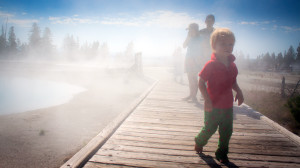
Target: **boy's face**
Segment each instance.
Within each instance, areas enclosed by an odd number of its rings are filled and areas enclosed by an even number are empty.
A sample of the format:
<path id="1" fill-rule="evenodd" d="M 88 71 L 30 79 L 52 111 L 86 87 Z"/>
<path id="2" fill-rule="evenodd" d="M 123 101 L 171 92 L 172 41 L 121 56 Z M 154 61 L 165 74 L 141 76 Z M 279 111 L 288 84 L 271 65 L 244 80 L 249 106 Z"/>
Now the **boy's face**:
<path id="1" fill-rule="evenodd" d="M 235 41 L 233 37 L 227 36 L 225 37 L 223 37 L 219 39 L 216 43 L 215 48 L 215 52 L 218 56 L 225 57 L 226 57 L 232 54 L 233 49 Z"/>

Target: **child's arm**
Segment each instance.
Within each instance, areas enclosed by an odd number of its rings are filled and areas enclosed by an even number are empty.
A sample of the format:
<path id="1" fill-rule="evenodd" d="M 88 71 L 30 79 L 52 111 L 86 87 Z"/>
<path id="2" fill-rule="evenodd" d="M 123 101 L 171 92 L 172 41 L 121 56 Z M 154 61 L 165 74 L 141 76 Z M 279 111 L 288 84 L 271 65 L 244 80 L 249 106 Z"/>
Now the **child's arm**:
<path id="1" fill-rule="evenodd" d="M 235 101 L 238 100 L 238 105 L 240 106 L 244 101 L 243 93 L 242 92 L 238 84 L 237 83 L 236 81 L 233 86 L 233 90 L 236 91 L 237 95 L 236 93 Z"/>
<path id="2" fill-rule="evenodd" d="M 212 103 L 210 98 L 207 92 L 206 85 L 205 86 L 205 81 L 200 77 L 198 85 L 199 85 L 199 88 L 202 95 L 204 99 L 204 110 L 208 112 L 211 112 L 212 110 Z"/>

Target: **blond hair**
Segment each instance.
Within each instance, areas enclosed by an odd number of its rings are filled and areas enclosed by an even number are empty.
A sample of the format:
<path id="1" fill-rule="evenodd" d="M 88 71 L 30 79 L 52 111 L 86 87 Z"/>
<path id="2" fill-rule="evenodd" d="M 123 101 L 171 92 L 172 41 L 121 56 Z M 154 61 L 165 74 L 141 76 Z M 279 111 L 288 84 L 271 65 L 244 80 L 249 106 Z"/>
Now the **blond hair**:
<path id="1" fill-rule="evenodd" d="M 219 40 L 224 38 L 226 37 L 230 37 L 234 39 L 235 42 L 235 37 L 233 33 L 230 29 L 226 28 L 218 28 L 211 34 L 210 41 L 211 47 L 213 51 L 215 50 L 215 46 L 218 40 L 219 42 Z"/>

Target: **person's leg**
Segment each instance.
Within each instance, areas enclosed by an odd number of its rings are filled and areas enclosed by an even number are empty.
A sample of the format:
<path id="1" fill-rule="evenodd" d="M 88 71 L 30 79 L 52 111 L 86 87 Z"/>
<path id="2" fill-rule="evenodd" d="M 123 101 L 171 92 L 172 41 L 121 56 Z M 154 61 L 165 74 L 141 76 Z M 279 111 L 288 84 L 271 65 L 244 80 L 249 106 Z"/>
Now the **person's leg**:
<path id="1" fill-rule="evenodd" d="M 216 117 L 217 113 L 218 113 L 218 109 L 213 109 L 212 112 L 205 112 L 204 119 L 204 125 L 200 132 L 195 138 L 195 142 L 198 147 L 202 147 L 206 145 L 210 137 L 216 132 L 218 125 L 218 121 Z"/>
<path id="2" fill-rule="evenodd" d="M 188 72 L 187 74 L 189 85 L 189 89 L 190 93 L 188 97 L 184 99 L 186 99 L 186 100 L 190 99 L 194 99 L 192 100 L 196 99 L 196 96 L 198 88 L 198 84 L 197 77 L 194 72 Z"/>
<path id="3" fill-rule="evenodd" d="M 232 134 L 233 128 L 233 109 L 231 108 L 229 109 L 224 109 L 219 116 L 222 118 L 220 118 L 219 129 L 219 139 L 218 148 L 215 154 L 216 154 L 216 158 L 222 162 L 228 162 L 228 157 L 227 157 L 229 146 L 229 142 Z"/>
<path id="4" fill-rule="evenodd" d="M 192 83 L 191 80 L 193 80 L 189 77 L 191 77 L 190 72 L 187 72 L 188 81 L 189 87 L 189 96 L 188 96 L 182 99 L 187 100 L 188 100 L 192 98 L 191 93 L 192 93 L 191 89 L 192 85 L 191 87 Z"/>
<path id="5" fill-rule="evenodd" d="M 197 73 L 196 72 L 193 72 L 189 73 L 189 78 L 190 86 L 189 84 L 190 88 L 190 95 L 193 100 L 197 100 L 196 95 L 197 95 L 198 87 Z"/>

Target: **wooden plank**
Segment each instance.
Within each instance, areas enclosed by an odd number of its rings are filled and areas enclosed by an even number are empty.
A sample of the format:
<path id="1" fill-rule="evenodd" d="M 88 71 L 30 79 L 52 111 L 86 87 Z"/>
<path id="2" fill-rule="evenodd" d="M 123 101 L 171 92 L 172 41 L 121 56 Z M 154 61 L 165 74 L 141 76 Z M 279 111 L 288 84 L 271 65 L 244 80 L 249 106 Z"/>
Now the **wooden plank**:
<path id="1" fill-rule="evenodd" d="M 178 134 L 162 134 L 143 132 L 130 131 L 124 130 L 123 129 L 119 131 L 114 135 L 119 135 L 137 137 L 148 137 L 152 138 L 169 139 L 173 139 L 187 141 L 193 139 L 197 134 L 182 135 Z M 267 138 L 246 137 L 242 136 L 236 136 L 234 135 L 230 138 L 234 140 L 234 141 L 238 141 L 243 140 L 243 142 L 248 142 L 248 140 L 252 142 L 254 141 L 258 141 L 270 143 L 276 142 L 283 143 L 289 143 L 291 144 L 287 146 L 296 147 L 297 149 L 297 146 L 290 142 L 290 140 L 286 138 L 275 138 L 271 137 Z M 215 134 L 210 138 L 216 140 L 220 139 L 218 134 Z"/>
<path id="2" fill-rule="evenodd" d="M 124 125 L 133 125 L 137 127 L 138 128 L 144 126 L 155 127 L 170 128 L 171 130 L 171 128 L 186 129 L 184 130 L 191 129 L 196 129 L 200 130 L 201 129 L 201 125 L 197 126 L 192 126 L 180 125 L 164 124 L 156 123 L 138 122 L 126 121 L 125 120 Z M 234 128 L 234 131 L 247 132 L 251 132 L 268 133 L 277 133 L 277 131 L 273 129 L 263 129 L 255 128 L 257 129 L 245 128 Z"/>
<path id="3" fill-rule="evenodd" d="M 97 154 L 95 158 L 95 161 L 97 161 L 97 156 L 106 156 L 119 157 L 132 159 L 145 160 L 157 161 L 168 162 L 172 162 L 179 165 L 179 164 L 183 164 L 194 165 L 194 166 L 199 165 L 203 166 L 208 164 L 203 160 L 199 159 L 198 155 L 195 154 L 194 157 L 187 157 L 177 156 L 158 154 L 154 154 L 142 152 L 138 152 L 118 151 L 111 151 L 113 150 L 107 151 L 108 150 L 104 151 L 104 150 L 100 152 L 102 153 Z M 211 162 L 210 165 L 217 165 L 216 162 Z"/>
<path id="4" fill-rule="evenodd" d="M 273 145 L 269 144 L 267 147 L 267 143 L 263 143 L 259 141 L 255 142 L 248 141 L 248 143 L 242 143 L 239 141 L 232 142 L 234 141 L 232 139 L 230 142 L 231 151 L 233 149 L 238 152 L 238 151 L 245 152 L 249 151 L 251 153 L 258 153 L 256 152 L 264 153 L 280 155 L 296 156 L 300 156 L 300 154 L 299 150 L 289 150 L 291 149 L 283 150 L 292 146 L 286 146 L 286 148 L 283 147 L 279 144 L 285 144 L 283 143 L 278 143 Z M 173 139 L 172 140 L 168 139 L 163 139 L 144 137 L 136 137 L 119 135 L 115 135 L 111 138 L 113 139 L 117 139 L 121 141 L 136 141 L 147 142 L 163 144 L 167 144 L 177 146 L 183 145 L 184 146 L 191 146 L 193 149 L 194 143 L 194 142 L 192 138 L 188 141 L 179 140 Z M 218 140 L 219 139 L 210 139 L 208 144 L 205 146 L 209 147 L 212 147 L 216 148 Z M 266 149 L 270 149 L 271 150 L 266 150 Z"/>
<path id="5" fill-rule="evenodd" d="M 198 120 L 199 121 L 193 120 L 195 121 L 183 120 L 177 120 L 159 119 L 149 119 L 151 118 L 146 119 L 141 117 L 131 117 L 127 119 L 126 122 L 138 122 L 147 123 L 160 124 L 177 125 L 190 126 L 194 126 L 198 127 L 201 123 L 201 127 L 203 124 L 203 120 L 202 122 Z M 251 129 L 257 129 L 272 130 L 273 128 L 268 125 L 264 124 L 249 124 L 239 123 L 235 123 L 234 126 L 234 128 L 239 128 L 246 129 L 244 128 Z"/>
<path id="6" fill-rule="evenodd" d="M 114 150 L 115 151 L 121 151 L 121 153 L 125 153 L 125 151 L 136 153 L 140 153 L 142 154 L 132 156 L 135 158 L 144 157 L 146 156 L 151 157 L 147 154 L 154 154 L 170 156 L 182 156 L 183 160 L 186 157 L 193 157 L 197 156 L 194 151 L 173 150 L 167 149 L 146 148 L 141 147 L 129 146 L 129 147 L 119 145 L 119 146 L 115 147 L 112 149 L 105 148 L 98 151 L 96 155 L 94 155 L 94 160 L 91 161 L 99 162 L 98 161 L 102 162 L 102 157 L 107 157 L 104 153 L 105 156 L 102 156 L 101 152 L 105 150 L 108 151 Z M 245 166 L 250 167 L 254 165 L 254 167 L 263 167 L 264 165 L 270 167 L 287 167 L 285 166 L 292 167 L 296 167 L 300 165 L 296 163 L 278 162 L 268 162 L 264 160 L 262 161 L 256 160 L 251 162 L 249 159 L 245 160 L 241 160 L 234 158 L 230 158 L 231 161 L 238 166 Z M 196 167 L 191 164 L 192 162 L 187 165 L 180 163 L 181 164 L 176 163 L 179 165 Z M 132 157 L 129 155 L 123 155 L 126 159 Z M 171 163 L 175 163 L 168 160 L 165 160 L 165 162 Z M 153 159 L 153 161 L 160 163 L 161 162 Z M 199 158 L 197 165 L 201 164 L 200 162 L 199 164 L 200 159 Z M 112 158 L 119 158 L 119 156 L 112 157 L 111 155 Z M 101 156 L 97 160 L 96 156 Z M 137 161 L 136 159 L 132 164 Z M 219 163 L 216 160 L 215 163 Z M 211 163 L 206 163 L 209 164 Z"/>
<path id="7" fill-rule="evenodd" d="M 102 167 L 109 168 L 134 168 L 134 166 L 117 165 L 115 164 L 106 164 L 94 162 L 87 162 L 84 166 L 84 168 L 104 168 Z"/>
<path id="8" fill-rule="evenodd" d="M 139 125 L 127 124 L 123 124 L 122 127 L 131 128 L 141 129 L 156 130 L 170 131 L 175 132 L 186 132 L 197 133 L 201 130 L 201 126 L 200 125 L 197 129 L 196 127 L 191 128 L 173 127 L 167 127 L 154 125 Z M 269 132 L 256 130 L 252 131 L 236 129 L 234 129 L 233 133 L 238 133 L 240 132 L 242 134 L 256 134 L 271 135 L 278 134 L 278 132 L 276 131 Z"/>
<path id="9" fill-rule="evenodd" d="M 213 152 L 207 153 L 207 152 L 199 157 L 199 155 L 195 153 L 193 154 L 195 155 L 187 156 L 178 156 L 162 154 L 157 154 L 141 152 L 137 152 L 122 150 L 123 151 L 109 150 L 101 150 L 95 155 L 106 156 L 110 156 L 114 157 L 115 156 L 124 158 L 137 159 L 147 160 L 160 161 L 174 162 L 179 163 L 186 163 L 188 164 L 193 163 L 201 165 L 207 165 L 205 164 L 214 165 L 218 162 L 214 157 L 210 157 L 215 155 L 214 154 Z M 232 160 L 242 162 L 242 161 L 253 162 L 269 162 L 274 164 L 279 163 L 288 165 L 289 164 L 295 164 L 300 163 L 299 159 L 296 157 L 291 157 L 273 156 L 251 155 L 230 154 L 229 156 L 231 161 Z M 211 158 L 209 161 L 208 158 Z"/>
<path id="10" fill-rule="evenodd" d="M 230 150 L 229 157 L 232 158 L 244 160 L 250 160 L 254 161 L 258 160 L 263 161 L 274 161 L 281 162 L 296 163 L 300 163 L 299 157 L 295 156 L 274 156 L 263 155 L 259 152 L 250 154 L 242 153 L 244 154 L 236 153 L 235 151 L 231 151 L 231 147 L 230 145 Z M 192 151 L 193 154 L 190 156 L 194 156 L 195 154 L 194 149 L 193 151 L 193 146 L 178 145 L 174 145 L 158 143 L 147 142 L 137 141 L 133 141 L 123 140 L 121 141 L 117 139 L 111 139 L 109 143 L 107 144 L 115 145 L 134 146 L 150 148 L 169 149 L 181 150 Z M 204 149 L 204 154 L 214 156 L 214 151 L 216 150 L 216 146 L 210 147 L 206 146 Z M 97 152 L 103 154 L 103 150 L 100 150 Z M 123 151 L 126 150 L 127 149 L 123 149 Z M 182 157 L 184 156 L 179 156 Z"/>
<path id="11" fill-rule="evenodd" d="M 61 168 L 65 168 L 80 167 L 86 162 L 88 161 L 89 157 L 91 157 L 97 150 L 99 148 L 103 145 L 116 130 L 121 124 L 129 115 L 146 97 L 151 91 L 153 89 L 157 82 L 155 82 L 144 92 L 126 109 L 122 112 L 110 123 L 95 137 L 85 146 L 66 162 L 61 166 Z"/>
<path id="12" fill-rule="evenodd" d="M 112 164 L 122 165 L 138 167 L 146 167 L 153 168 L 151 167 L 168 168 L 189 167 L 195 167 L 200 165 L 194 164 L 177 164 L 179 163 L 161 161 L 143 160 L 133 159 L 118 157 L 117 156 L 113 157 L 108 156 L 94 155 L 90 160 L 90 162 L 95 162 L 99 163 Z M 202 166 L 205 167 L 209 167 L 211 166 L 205 165 Z"/>
<path id="13" fill-rule="evenodd" d="M 172 119 L 178 119 L 182 118 L 190 120 L 196 120 L 200 119 L 200 120 L 204 118 L 203 112 L 196 113 L 192 113 L 186 114 L 182 112 L 178 111 L 179 112 L 164 111 L 158 112 L 160 111 L 145 111 L 139 110 L 141 111 L 136 111 L 133 113 L 133 117 L 143 117 L 167 119 L 169 118 Z M 250 118 L 246 116 L 238 114 L 234 114 L 233 116 L 234 120 L 240 120 L 244 122 L 250 122 L 259 123 L 263 124 L 268 125 L 268 124 L 261 120 Z"/>
<path id="14" fill-rule="evenodd" d="M 178 108 L 177 107 L 169 106 L 164 106 L 160 105 L 162 106 L 156 105 L 158 106 L 142 106 L 137 110 L 141 110 L 156 111 L 161 112 L 168 111 L 173 113 L 177 113 L 192 114 L 196 114 L 196 112 L 200 111 L 194 108 L 196 107 L 187 107 L 183 108 L 178 111 Z"/>
<path id="15" fill-rule="evenodd" d="M 231 139 L 230 143 L 233 144 L 240 144 L 242 140 L 244 144 L 245 142 L 247 146 L 248 145 L 253 145 L 258 146 L 262 145 L 266 148 L 270 146 L 275 146 L 288 147 L 292 149 L 299 150 L 300 148 L 296 146 L 292 143 L 287 140 L 289 139 L 283 138 L 273 138 L 275 139 L 270 138 L 266 139 L 265 137 L 263 138 L 248 137 L 238 136 L 232 136 Z M 186 136 L 184 135 L 177 135 L 159 134 L 136 132 L 125 132 L 121 131 L 123 132 L 118 132 L 114 135 L 119 136 L 130 136 L 133 138 L 138 137 L 142 137 L 164 139 L 168 139 L 166 140 L 172 139 L 180 141 L 192 141 L 196 134 Z M 218 142 L 219 138 L 218 134 L 214 134 L 210 139 L 210 141 L 214 142 Z M 261 141 L 261 144 L 256 143 Z M 280 144 L 285 144 L 284 146 Z"/>
<path id="16" fill-rule="evenodd" d="M 172 131 L 158 130 L 148 129 L 134 128 L 122 126 L 123 127 L 120 127 L 116 133 L 121 132 L 130 132 L 145 133 L 152 134 L 171 135 L 190 136 L 195 136 L 196 134 L 200 132 L 201 131 L 188 132 L 176 131 Z M 252 133 L 246 134 L 248 133 L 243 133 L 233 132 L 232 137 L 232 138 L 237 137 L 241 139 L 258 139 L 256 140 L 270 139 L 274 141 L 280 141 L 281 139 L 285 139 L 287 138 L 283 135 L 278 133 L 279 134 L 262 134 Z M 212 136 L 219 136 L 218 133 L 218 131 L 216 131 L 216 133 Z"/>

